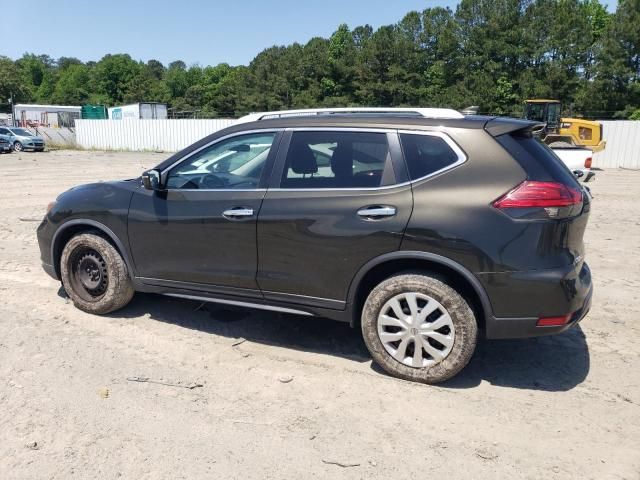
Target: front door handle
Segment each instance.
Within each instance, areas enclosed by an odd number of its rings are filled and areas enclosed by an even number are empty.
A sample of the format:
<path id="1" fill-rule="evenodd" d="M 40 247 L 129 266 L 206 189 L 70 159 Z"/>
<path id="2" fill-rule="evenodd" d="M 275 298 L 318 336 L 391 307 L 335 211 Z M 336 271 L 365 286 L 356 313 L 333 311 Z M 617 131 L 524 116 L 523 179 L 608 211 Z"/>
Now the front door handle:
<path id="1" fill-rule="evenodd" d="M 387 217 L 395 216 L 397 212 L 396 208 L 391 206 L 373 206 L 363 208 L 357 211 L 357 214 L 361 217 L 367 219 L 379 219 Z"/>
<path id="2" fill-rule="evenodd" d="M 244 217 L 250 217 L 254 215 L 254 212 L 252 208 L 242 207 L 235 207 L 225 210 L 222 214 L 222 216 L 228 219 L 236 219 Z"/>

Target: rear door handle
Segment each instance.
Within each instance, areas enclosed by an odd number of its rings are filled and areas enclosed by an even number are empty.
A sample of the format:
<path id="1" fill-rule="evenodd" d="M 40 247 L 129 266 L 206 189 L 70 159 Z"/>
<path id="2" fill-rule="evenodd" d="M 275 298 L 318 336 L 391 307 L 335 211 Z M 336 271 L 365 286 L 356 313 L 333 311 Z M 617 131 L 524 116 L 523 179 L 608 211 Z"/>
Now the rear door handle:
<path id="1" fill-rule="evenodd" d="M 371 207 L 365 207 L 357 211 L 357 214 L 361 217 L 367 219 L 379 219 L 387 217 L 395 216 L 397 212 L 396 208 L 391 206 L 375 206 Z"/>
<path id="2" fill-rule="evenodd" d="M 252 208 L 242 207 L 235 207 L 225 210 L 222 214 L 222 216 L 228 219 L 236 219 L 244 217 L 250 217 L 254 215 L 254 212 Z"/>

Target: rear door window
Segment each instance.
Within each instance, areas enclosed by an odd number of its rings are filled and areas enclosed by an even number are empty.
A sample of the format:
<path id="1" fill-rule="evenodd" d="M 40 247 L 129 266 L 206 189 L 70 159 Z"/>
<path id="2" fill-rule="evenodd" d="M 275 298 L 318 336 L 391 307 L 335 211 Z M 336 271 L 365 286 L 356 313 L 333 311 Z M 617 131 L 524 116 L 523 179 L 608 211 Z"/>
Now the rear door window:
<path id="1" fill-rule="evenodd" d="M 339 189 L 344 188 L 373 188 L 393 184 L 395 180 L 386 133 L 355 132 L 343 131 L 299 131 L 293 133 L 287 155 L 281 183 L 282 188 L 308 189 L 319 188 Z"/>
<path id="2" fill-rule="evenodd" d="M 419 179 L 448 168 L 464 159 L 460 152 L 456 152 L 452 146 L 442 136 L 427 134 L 415 134 L 401 133 L 400 138 L 403 152 L 411 180 Z"/>

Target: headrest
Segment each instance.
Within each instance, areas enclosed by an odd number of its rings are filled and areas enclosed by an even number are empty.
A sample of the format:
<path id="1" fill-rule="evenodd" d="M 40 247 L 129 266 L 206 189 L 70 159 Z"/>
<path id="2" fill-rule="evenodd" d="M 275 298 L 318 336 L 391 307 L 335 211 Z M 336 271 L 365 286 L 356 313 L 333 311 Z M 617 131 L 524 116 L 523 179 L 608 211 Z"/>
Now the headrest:
<path id="1" fill-rule="evenodd" d="M 339 144 L 333 153 L 331 160 L 331 169 L 336 177 L 353 177 L 353 151 L 352 144 L 344 142 Z"/>
<path id="2" fill-rule="evenodd" d="M 290 168 L 297 174 L 313 174 L 318 172 L 318 167 L 316 159 L 310 147 L 305 143 L 300 142 L 300 143 L 293 144 L 288 154 L 290 158 Z"/>

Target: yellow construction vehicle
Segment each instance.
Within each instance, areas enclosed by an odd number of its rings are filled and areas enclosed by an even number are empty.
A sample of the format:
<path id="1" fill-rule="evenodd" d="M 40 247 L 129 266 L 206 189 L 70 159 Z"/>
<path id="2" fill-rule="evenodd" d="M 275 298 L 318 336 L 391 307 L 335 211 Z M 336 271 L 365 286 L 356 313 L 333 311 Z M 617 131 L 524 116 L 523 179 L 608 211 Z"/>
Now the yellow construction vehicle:
<path id="1" fill-rule="evenodd" d="M 594 153 L 605 149 L 606 142 L 603 138 L 603 126 L 598 122 L 575 118 L 561 118 L 561 102 L 557 100 L 542 99 L 525 100 L 525 119 L 541 122 L 545 125 L 540 134 L 540 138 L 551 147 L 559 147 L 576 146 L 591 149 Z"/>

